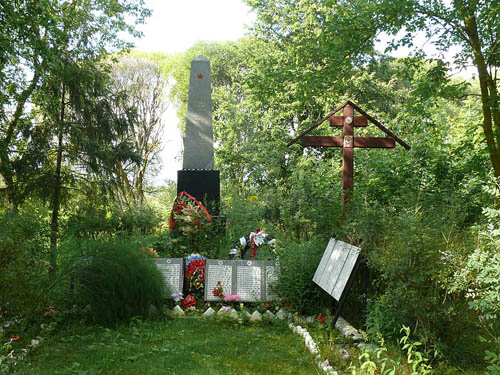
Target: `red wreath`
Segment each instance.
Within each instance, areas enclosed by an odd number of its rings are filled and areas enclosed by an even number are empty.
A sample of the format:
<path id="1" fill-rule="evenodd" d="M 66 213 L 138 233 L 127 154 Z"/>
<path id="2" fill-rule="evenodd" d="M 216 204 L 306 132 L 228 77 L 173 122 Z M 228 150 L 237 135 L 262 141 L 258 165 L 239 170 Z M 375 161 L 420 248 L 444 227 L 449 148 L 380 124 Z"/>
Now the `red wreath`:
<path id="1" fill-rule="evenodd" d="M 170 231 L 174 231 L 177 224 L 173 217 L 174 212 L 178 214 L 182 213 L 185 206 L 182 199 L 184 196 L 189 199 L 197 205 L 205 215 L 208 222 L 212 222 L 212 219 L 209 213 L 203 204 L 195 198 L 186 192 L 184 191 L 178 194 L 174 202 L 173 208 L 169 220 L 169 225 Z"/>

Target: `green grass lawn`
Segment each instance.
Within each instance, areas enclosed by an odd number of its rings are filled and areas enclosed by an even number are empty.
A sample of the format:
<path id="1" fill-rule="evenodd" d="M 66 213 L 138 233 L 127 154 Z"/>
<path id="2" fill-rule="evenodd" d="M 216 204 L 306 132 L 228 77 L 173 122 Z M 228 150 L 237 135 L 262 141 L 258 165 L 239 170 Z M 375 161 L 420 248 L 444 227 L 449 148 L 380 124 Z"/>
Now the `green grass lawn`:
<path id="1" fill-rule="evenodd" d="M 319 370 L 315 367 L 312 355 L 307 351 L 300 336 L 290 331 L 285 323 L 240 326 L 235 321 L 188 317 L 173 320 L 139 321 L 113 329 L 109 329 L 79 325 L 68 328 L 45 340 L 35 352 L 17 365 L 14 374 L 73 374 L 77 375 L 92 374 L 166 374 L 170 375 L 209 374 L 318 374 Z"/>

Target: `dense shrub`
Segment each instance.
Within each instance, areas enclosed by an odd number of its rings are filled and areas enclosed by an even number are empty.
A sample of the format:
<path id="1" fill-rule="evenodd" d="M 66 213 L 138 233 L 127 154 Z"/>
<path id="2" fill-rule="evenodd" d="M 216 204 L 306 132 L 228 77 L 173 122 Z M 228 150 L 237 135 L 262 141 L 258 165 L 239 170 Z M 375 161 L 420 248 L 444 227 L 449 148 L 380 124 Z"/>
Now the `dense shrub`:
<path id="1" fill-rule="evenodd" d="M 315 272 L 326 246 L 326 241 L 309 241 L 299 244 L 292 242 L 280 240 L 277 248 L 277 252 L 280 268 L 280 275 L 275 287 L 276 292 L 281 299 L 286 302 L 290 302 L 292 309 L 302 314 L 316 314 L 321 307 L 323 302 L 329 303 L 323 292 L 312 280 Z"/>
<path id="2" fill-rule="evenodd" d="M 39 207 L 27 205 L 26 209 L 15 211 L 8 211 L 0 214 L 0 295 L 1 307 L 6 308 L 10 314 L 21 314 L 25 312 L 41 289 L 47 282 L 47 264 L 45 259 L 48 249 L 48 225 L 39 219 Z"/>
<path id="3" fill-rule="evenodd" d="M 134 316 L 146 314 L 150 305 L 160 306 L 163 293 L 163 283 L 161 275 L 154 264 L 139 251 L 139 246 L 131 242 L 119 241 L 110 241 L 106 242 L 86 240 L 80 242 L 80 255 L 73 264 L 74 270 L 75 298 L 77 302 L 83 306 L 90 305 L 90 318 L 96 322 L 109 325 L 119 321 L 126 320 Z"/>
<path id="4" fill-rule="evenodd" d="M 462 219 L 459 214 L 454 214 L 458 208 L 444 205 L 427 210 L 419 206 L 409 209 L 402 209 L 397 212 L 379 207 L 357 207 L 342 236 L 348 241 L 360 246 L 366 257 L 373 276 L 373 280 L 367 317 L 367 329 L 370 334 L 382 333 L 387 338 L 397 339 L 401 325 L 411 326 L 414 333 L 425 344 L 427 349 L 432 348 L 436 353 L 458 360 L 462 358 L 477 359 L 480 354 L 479 344 L 475 326 L 478 315 L 469 309 L 462 296 L 449 294 L 447 287 L 448 281 L 471 248 L 472 236 L 461 228 Z"/>
<path id="5" fill-rule="evenodd" d="M 470 307 L 479 314 L 476 324 L 483 340 L 490 344 L 494 352 L 486 350 L 486 359 L 489 363 L 488 374 L 495 375 L 500 373 L 500 247 L 500 210 L 488 209 L 484 211 L 490 222 L 487 228 L 481 230 L 478 243 L 475 249 L 467 258 L 462 267 L 454 273 L 449 291 L 465 295 Z"/>
<path id="6" fill-rule="evenodd" d="M 71 213 L 65 226 L 64 237 L 95 238 L 118 235 L 125 236 L 130 236 L 145 235 L 154 233 L 161 220 L 159 212 L 149 206 L 127 208 L 123 210 L 117 207 L 95 207 L 94 205 L 82 203 Z"/>

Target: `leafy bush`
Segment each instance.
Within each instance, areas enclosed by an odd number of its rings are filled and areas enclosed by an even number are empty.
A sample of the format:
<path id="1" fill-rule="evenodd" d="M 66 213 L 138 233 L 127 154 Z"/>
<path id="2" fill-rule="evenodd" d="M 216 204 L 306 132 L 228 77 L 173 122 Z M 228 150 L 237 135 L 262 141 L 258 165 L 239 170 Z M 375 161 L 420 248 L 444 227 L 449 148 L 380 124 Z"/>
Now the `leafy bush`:
<path id="1" fill-rule="evenodd" d="M 366 207 L 359 205 L 353 211 L 350 219 L 341 235 L 347 242 L 360 246 L 366 257 L 373 277 L 367 315 L 367 331 L 371 336 L 381 332 L 384 337 L 396 341 L 401 325 L 411 326 L 414 333 L 427 349 L 432 349 L 440 355 L 459 361 L 465 358 L 479 360 L 481 353 L 481 346 L 478 339 L 475 324 L 478 314 L 471 311 L 462 296 L 449 294 L 447 287 L 450 279 L 462 260 L 470 250 L 473 236 L 461 228 L 462 219 L 459 214 L 454 215 L 458 207 L 445 205 L 428 210 L 419 206 L 394 211 L 371 205 Z M 436 209 L 441 215 L 435 215 Z"/>
<path id="2" fill-rule="evenodd" d="M 117 208 L 96 207 L 91 204 L 82 203 L 78 207 L 75 212 L 70 215 L 65 230 L 65 236 L 69 237 L 88 238 L 96 238 L 109 236 L 118 234 L 123 236 L 144 235 L 154 233 L 160 222 L 160 218 L 159 213 L 149 206 L 137 207 L 131 207 L 124 210 Z"/>
<path id="3" fill-rule="evenodd" d="M 39 213 L 40 207 L 33 206 L 17 211 L 8 211 L 0 214 L 0 299 L 4 308 L 8 310 L 10 314 L 23 314 L 31 303 L 38 291 L 47 281 L 47 264 L 44 258 L 48 249 L 48 235 L 47 231 L 48 227 L 40 218 Z"/>
<path id="4" fill-rule="evenodd" d="M 476 324 L 480 330 L 483 340 L 491 344 L 493 348 L 497 348 L 495 352 L 487 350 L 485 359 L 489 363 L 486 375 L 500 375 L 500 354 L 498 350 L 500 344 L 500 230 L 498 219 L 500 215 L 500 210 L 490 208 L 484 211 L 490 223 L 486 229 L 480 233 L 480 237 L 477 246 L 467 259 L 463 266 L 454 273 L 450 288 L 450 292 L 465 294 L 470 307 L 479 314 Z"/>
<path id="5" fill-rule="evenodd" d="M 286 302 L 290 302 L 291 308 L 302 314 L 316 314 L 321 306 L 322 300 L 326 301 L 329 299 L 322 299 L 326 296 L 322 291 L 312 280 L 315 272 L 326 246 L 325 241 L 309 241 L 299 244 L 280 240 L 276 250 L 280 267 L 280 275 L 275 287 L 277 295 Z"/>
<path id="6" fill-rule="evenodd" d="M 410 340 L 410 329 L 404 326 L 400 331 L 405 333 L 399 341 L 401 348 L 406 354 L 406 361 L 394 360 L 388 356 L 388 351 L 383 338 L 379 338 L 379 345 L 375 347 L 369 345 L 363 348 L 363 352 L 359 357 L 360 366 L 351 365 L 349 369 L 352 375 L 369 375 L 373 374 L 388 375 L 405 374 L 409 373 L 413 375 L 429 375 L 434 373 L 432 368 L 429 364 L 429 359 L 419 349 L 422 343 Z"/>
<path id="7" fill-rule="evenodd" d="M 131 242 L 119 241 L 112 241 L 104 242 L 87 240 L 80 243 L 81 254 L 74 263 L 75 291 L 75 297 L 82 306 L 90 305 L 90 319 L 98 323 L 110 325 L 118 321 L 126 320 L 134 316 L 146 314 L 150 305 L 160 306 L 164 287 L 161 275 L 154 264 L 138 251 L 139 246 Z"/>

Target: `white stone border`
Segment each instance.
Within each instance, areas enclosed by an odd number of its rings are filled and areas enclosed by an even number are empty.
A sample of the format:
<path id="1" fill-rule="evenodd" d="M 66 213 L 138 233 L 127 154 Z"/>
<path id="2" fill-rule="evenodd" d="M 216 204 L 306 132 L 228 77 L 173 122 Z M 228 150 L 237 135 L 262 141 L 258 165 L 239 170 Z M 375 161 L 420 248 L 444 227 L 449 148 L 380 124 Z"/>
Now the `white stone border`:
<path id="1" fill-rule="evenodd" d="M 312 354 L 316 354 L 316 365 L 328 375 L 338 375 L 338 374 L 329 363 L 328 359 L 322 362 L 322 358 L 319 353 L 319 349 L 307 330 L 299 325 L 295 326 L 293 323 L 289 322 L 288 326 L 292 331 L 301 335 L 304 339 L 305 346 L 307 347 Z"/>

